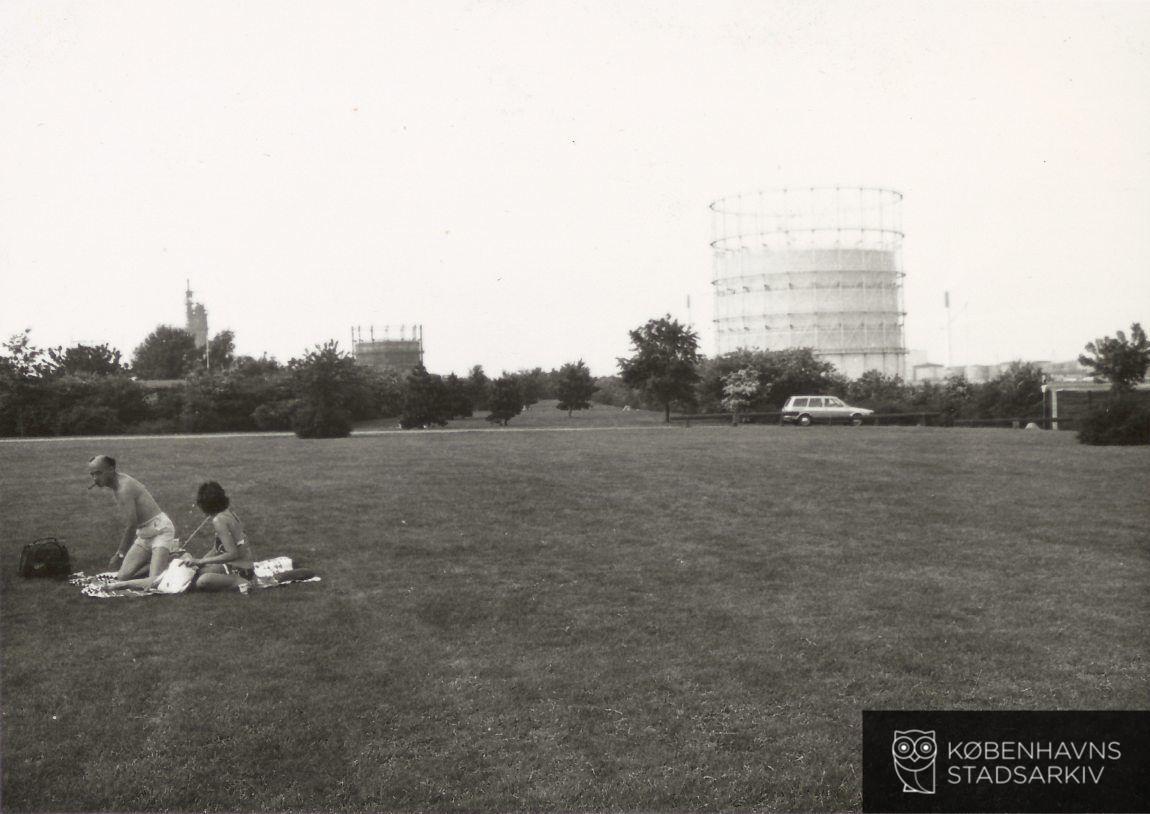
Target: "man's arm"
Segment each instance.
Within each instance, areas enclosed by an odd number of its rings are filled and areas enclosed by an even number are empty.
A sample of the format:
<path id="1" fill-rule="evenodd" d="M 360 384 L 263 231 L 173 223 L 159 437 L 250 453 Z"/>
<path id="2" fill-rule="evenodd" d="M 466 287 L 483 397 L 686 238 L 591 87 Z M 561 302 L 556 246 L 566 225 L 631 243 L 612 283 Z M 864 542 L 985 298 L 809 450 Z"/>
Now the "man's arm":
<path id="1" fill-rule="evenodd" d="M 133 542 L 135 537 L 138 525 L 137 510 L 137 498 L 139 487 L 135 482 L 125 477 L 122 483 L 121 491 L 116 494 L 116 499 L 124 516 L 128 523 L 117 550 L 109 562 L 109 567 L 117 569 Z"/>
<path id="2" fill-rule="evenodd" d="M 127 527 L 116 552 L 113 555 L 109 561 L 108 567 L 114 570 L 118 570 L 126 554 L 134 540 L 137 527 L 133 524 Z"/>

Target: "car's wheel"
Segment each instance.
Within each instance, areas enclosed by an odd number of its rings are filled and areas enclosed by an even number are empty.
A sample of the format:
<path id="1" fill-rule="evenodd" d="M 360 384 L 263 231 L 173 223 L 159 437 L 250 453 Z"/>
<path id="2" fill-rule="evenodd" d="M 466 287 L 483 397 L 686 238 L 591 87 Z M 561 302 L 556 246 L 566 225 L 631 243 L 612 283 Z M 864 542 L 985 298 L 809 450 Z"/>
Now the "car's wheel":
<path id="1" fill-rule="evenodd" d="M 807 414 L 803 414 L 798 417 L 798 424 L 805 427 L 810 426 L 812 422 L 811 416 Z"/>
<path id="2" fill-rule="evenodd" d="M 863 421 L 863 417 L 859 414 L 852 414 L 850 418 L 850 422 L 851 426 L 858 426 L 862 425 Z"/>

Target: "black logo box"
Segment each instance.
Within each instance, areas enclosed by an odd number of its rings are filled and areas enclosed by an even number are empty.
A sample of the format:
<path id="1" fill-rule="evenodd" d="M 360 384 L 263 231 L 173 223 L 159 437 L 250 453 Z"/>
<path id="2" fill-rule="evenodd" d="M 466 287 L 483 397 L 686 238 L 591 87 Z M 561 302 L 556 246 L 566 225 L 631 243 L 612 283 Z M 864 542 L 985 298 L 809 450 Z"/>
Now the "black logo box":
<path id="1" fill-rule="evenodd" d="M 987 711 L 863 711 L 863 812 L 1073 812 L 1111 814 L 1150 813 L 1150 711 L 999 712 Z M 909 792 L 895 769 L 893 750 L 896 731 L 934 732 L 934 793 Z"/>

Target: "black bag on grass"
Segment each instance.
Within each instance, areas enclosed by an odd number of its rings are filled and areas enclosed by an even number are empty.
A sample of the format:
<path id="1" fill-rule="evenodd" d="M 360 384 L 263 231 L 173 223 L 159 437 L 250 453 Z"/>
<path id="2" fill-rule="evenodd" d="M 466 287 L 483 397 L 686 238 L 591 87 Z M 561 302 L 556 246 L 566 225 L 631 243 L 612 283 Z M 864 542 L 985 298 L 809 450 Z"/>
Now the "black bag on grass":
<path id="1" fill-rule="evenodd" d="M 19 572 L 24 578 L 39 577 L 68 577 L 71 573 L 70 557 L 66 548 L 56 537 L 44 537 L 24 546 L 20 559 Z"/>

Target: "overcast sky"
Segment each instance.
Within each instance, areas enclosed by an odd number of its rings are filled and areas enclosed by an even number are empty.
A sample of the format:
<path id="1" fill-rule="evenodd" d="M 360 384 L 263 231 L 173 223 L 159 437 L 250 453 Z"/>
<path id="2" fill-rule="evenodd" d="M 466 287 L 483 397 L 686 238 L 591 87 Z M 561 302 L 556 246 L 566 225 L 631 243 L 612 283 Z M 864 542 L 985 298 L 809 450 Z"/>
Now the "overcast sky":
<path id="1" fill-rule="evenodd" d="M 903 191 L 906 344 L 947 363 L 945 291 L 950 290 L 954 363 L 1074 358 L 1085 342 L 1150 317 L 1150 3 L 600 1 L 352 2 L 175 2 L 3 0 L 0 11 L 0 335 L 29 328 L 38 346 L 107 341 L 127 355 L 158 324 L 182 325 L 185 279 L 208 309 L 210 330 L 234 329 L 239 352 L 289 359 L 327 338 L 349 345 L 350 326 L 423 323 L 427 366 L 435 372 L 552 367 L 582 357 L 602 376 L 628 351 L 627 330 L 666 312 L 693 322 L 713 354 L 709 201 L 776 185 L 881 185 Z"/>

